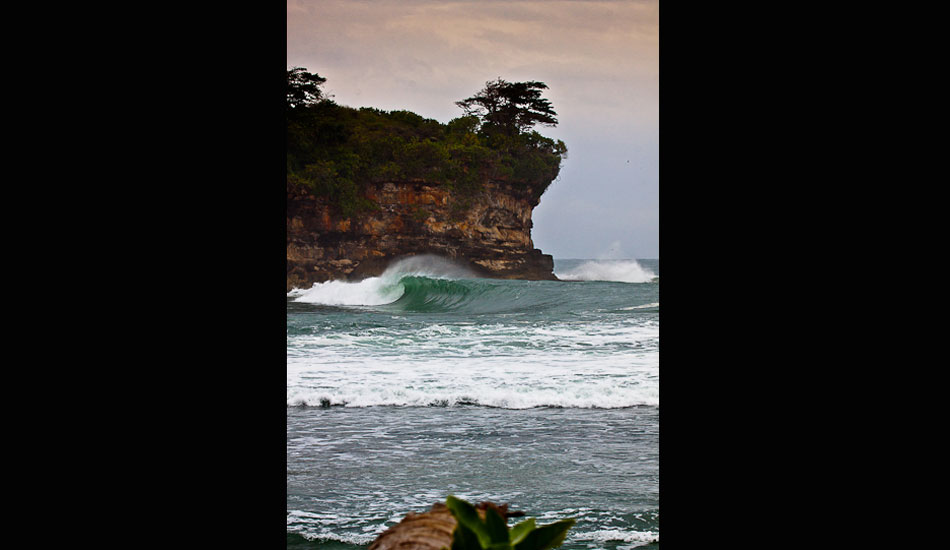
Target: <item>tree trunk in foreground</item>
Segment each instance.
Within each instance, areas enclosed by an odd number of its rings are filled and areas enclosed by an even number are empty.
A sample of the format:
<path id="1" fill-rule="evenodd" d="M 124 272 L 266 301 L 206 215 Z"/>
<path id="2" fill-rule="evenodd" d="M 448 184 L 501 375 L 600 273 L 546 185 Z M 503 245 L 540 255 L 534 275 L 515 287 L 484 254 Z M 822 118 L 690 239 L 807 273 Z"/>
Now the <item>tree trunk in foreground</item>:
<path id="1" fill-rule="evenodd" d="M 370 546 L 368 550 L 440 550 L 444 548 L 451 548 L 454 530 L 457 522 L 447 507 L 441 503 L 437 503 L 427 512 L 420 514 L 410 512 L 401 522 L 382 533 Z"/>
<path id="2" fill-rule="evenodd" d="M 452 547 L 453 535 L 457 522 L 446 505 L 442 503 L 435 503 L 429 511 L 419 514 L 411 512 L 398 524 L 391 527 L 378 536 L 370 546 L 369 550 L 440 550 Z M 484 511 L 488 506 L 496 509 L 506 518 L 523 516 L 524 512 L 508 512 L 508 504 L 497 505 L 483 501 L 476 506 L 480 516 L 484 518 Z"/>

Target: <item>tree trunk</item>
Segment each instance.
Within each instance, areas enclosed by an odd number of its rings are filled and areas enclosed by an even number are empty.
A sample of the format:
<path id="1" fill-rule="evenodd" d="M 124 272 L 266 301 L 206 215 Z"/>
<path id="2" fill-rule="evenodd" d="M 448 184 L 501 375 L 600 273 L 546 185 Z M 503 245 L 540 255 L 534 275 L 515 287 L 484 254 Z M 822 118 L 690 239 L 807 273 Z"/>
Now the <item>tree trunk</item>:
<path id="1" fill-rule="evenodd" d="M 420 514 L 410 512 L 401 522 L 382 533 L 370 546 L 369 550 L 440 550 L 452 547 L 452 535 L 457 523 L 455 519 L 447 507 L 441 503 L 437 503 L 427 512 Z"/>
<path id="2" fill-rule="evenodd" d="M 453 535 L 457 522 L 445 504 L 436 502 L 429 511 L 419 514 L 411 512 L 398 524 L 391 527 L 378 536 L 370 546 L 369 550 L 440 550 L 452 547 Z M 484 520 L 485 509 L 489 507 L 495 508 L 504 518 L 524 516 L 524 512 L 516 511 L 508 512 L 508 504 L 497 505 L 489 502 L 481 502 L 476 507 L 479 514 Z"/>

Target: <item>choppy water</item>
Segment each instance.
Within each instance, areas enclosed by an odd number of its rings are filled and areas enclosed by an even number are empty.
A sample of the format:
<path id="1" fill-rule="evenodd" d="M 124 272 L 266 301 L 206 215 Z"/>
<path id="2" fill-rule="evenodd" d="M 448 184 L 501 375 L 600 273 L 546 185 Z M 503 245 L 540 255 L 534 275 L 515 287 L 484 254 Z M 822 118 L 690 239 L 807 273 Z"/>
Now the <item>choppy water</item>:
<path id="1" fill-rule="evenodd" d="M 416 257 L 393 265 L 383 276 L 356 283 L 330 282 L 288 294 L 287 373 L 288 433 L 288 546 L 311 548 L 359 548 L 410 511 L 422 511 L 451 494 L 474 501 L 507 502 L 543 523 L 566 517 L 578 518 L 563 549 L 658 547 L 659 260 L 609 261 L 558 260 L 554 270 L 564 282 L 483 280 L 438 259 Z"/>

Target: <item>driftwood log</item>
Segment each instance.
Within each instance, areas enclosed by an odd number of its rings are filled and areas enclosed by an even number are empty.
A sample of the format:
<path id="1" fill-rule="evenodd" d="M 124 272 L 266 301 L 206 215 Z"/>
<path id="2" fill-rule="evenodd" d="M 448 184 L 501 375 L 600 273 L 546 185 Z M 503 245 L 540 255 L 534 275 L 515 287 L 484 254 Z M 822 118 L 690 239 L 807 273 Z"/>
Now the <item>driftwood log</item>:
<path id="1" fill-rule="evenodd" d="M 453 535 L 457 522 L 447 507 L 444 503 L 435 503 L 429 511 L 419 514 L 411 512 L 404 517 L 401 522 L 391 527 L 378 536 L 370 546 L 368 550 L 441 550 L 452 546 Z M 490 507 L 496 509 L 504 518 L 524 516 L 524 512 L 508 510 L 508 504 L 497 505 L 489 502 L 483 502 L 476 505 L 479 515 L 484 518 L 485 510 Z"/>

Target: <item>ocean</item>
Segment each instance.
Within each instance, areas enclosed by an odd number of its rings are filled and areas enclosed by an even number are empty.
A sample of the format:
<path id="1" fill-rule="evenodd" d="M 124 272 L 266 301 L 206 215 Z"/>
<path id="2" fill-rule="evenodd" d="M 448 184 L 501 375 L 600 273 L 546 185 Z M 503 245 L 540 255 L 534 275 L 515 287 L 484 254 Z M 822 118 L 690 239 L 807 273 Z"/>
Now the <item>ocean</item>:
<path id="1" fill-rule="evenodd" d="M 659 549 L 659 260 L 555 260 L 555 272 L 562 281 L 528 281 L 481 279 L 448 261 L 423 255 L 394 263 L 382 276 L 355 283 L 332 281 L 292 291 L 287 299 L 287 548 L 357 549 L 365 547 L 408 512 L 422 512 L 451 494 L 467 500 L 505 503 L 544 524 L 569 517 L 577 520 L 561 549 Z"/>

